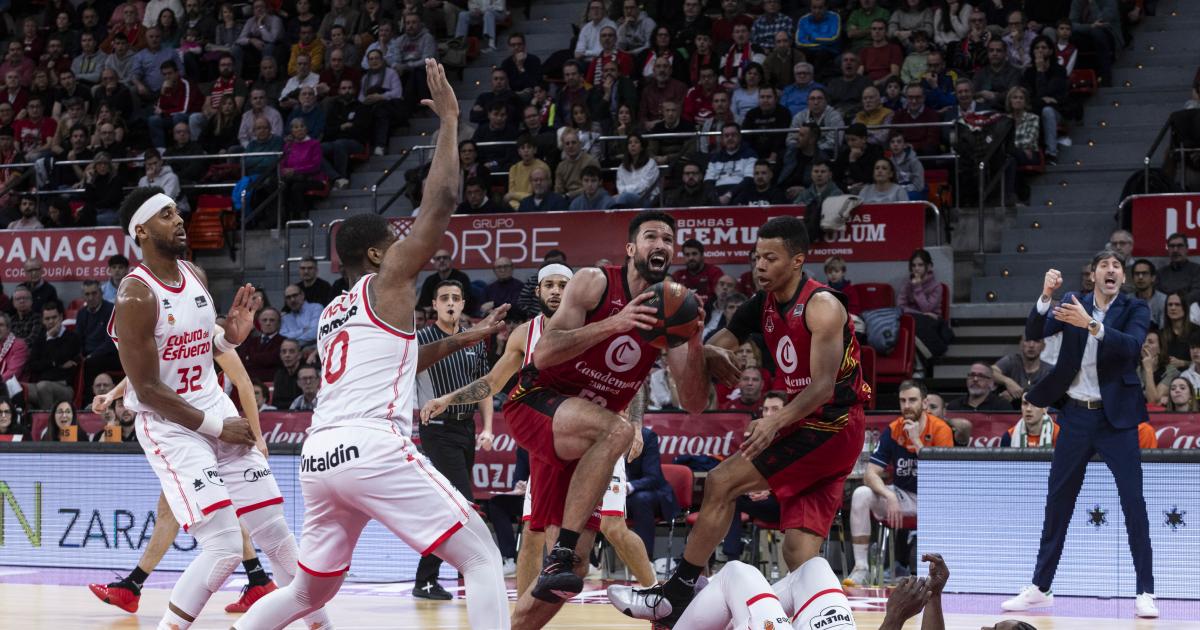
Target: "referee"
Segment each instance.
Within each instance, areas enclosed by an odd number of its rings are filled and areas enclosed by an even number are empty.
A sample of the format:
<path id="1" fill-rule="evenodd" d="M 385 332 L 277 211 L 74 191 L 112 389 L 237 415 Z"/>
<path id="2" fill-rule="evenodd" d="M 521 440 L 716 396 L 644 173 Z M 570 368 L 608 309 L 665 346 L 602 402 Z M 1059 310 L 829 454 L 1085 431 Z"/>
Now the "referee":
<path id="1" fill-rule="evenodd" d="M 420 436 L 423 450 L 435 468 L 442 473 L 466 499 L 473 502 L 473 487 L 471 476 L 476 446 L 491 451 L 493 411 L 492 401 L 489 397 L 477 403 L 453 405 L 421 427 Z M 428 400 L 450 393 L 486 375 L 489 371 L 485 346 L 482 342 L 453 353 L 430 366 L 418 375 L 418 409 Z M 426 345 L 460 332 L 459 317 L 465 307 L 463 285 L 456 280 L 443 280 L 436 285 L 433 305 L 437 314 L 435 323 L 416 332 L 418 345 Z M 418 566 L 413 596 L 426 599 L 449 600 L 453 597 L 436 581 L 442 561 L 434 554 L 423 556 Z M 474 416 L 477 407 L 483 419 L 483 430 L 476 439 Z"/>

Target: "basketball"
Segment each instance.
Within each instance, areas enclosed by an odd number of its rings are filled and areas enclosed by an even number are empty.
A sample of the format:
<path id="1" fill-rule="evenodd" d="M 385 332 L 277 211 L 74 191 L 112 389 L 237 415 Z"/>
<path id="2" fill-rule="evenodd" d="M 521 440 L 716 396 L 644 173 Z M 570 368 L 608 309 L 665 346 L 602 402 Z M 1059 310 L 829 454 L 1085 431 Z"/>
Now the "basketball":
<path id="1" fill-rule="evenodd" d="M 646 289 L 654 295 L 643 304 L 657 309 L 657 322 L 653 329 L 639 331 L 642 337 L 654 347 L 663 349 L 680 345 L 687 342 L 700 326 L 697 319 L 699 312 L 699 302 L 693 291 L 667 277 L 661 282 Z"/>

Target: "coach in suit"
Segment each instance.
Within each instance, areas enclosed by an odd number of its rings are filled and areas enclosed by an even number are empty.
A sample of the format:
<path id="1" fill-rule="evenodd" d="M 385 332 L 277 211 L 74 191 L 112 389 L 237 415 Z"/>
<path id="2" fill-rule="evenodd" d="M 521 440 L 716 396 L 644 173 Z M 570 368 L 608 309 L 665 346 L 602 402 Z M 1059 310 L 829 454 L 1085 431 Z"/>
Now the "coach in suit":
<path id="1" fill-rule="evenodd" d="M 1145 501 L 1137 426 L 1147 420 L 1146 405 L 1136 370 L 1150 319 L 1149 306 L 1142 300 L 1120 292 L 1124 279 L 1124 260 L 1120 254 L 1108 248 L 1093 257 L 1094 290 L 1086 296 L 1068 292 L 1061 304 L 1051 308 L 1051 294 L 1062 285 L 1062 274 L 1053 268 L 1047 272 L 1041 297 L 1026 320 L 1026 339 L 1041 339 L 1062 331 L 1062 344 L 1057 363 L 1050 373 L 1026 394 L 1026 400 L 1040 407 L 1058 406 L 1061 432 L 1056 444 L 1049 475 L 1044 522 L 1032 585 L 1001 605 L 1007 610 L 1025 610 L 1053 605 L 1051 587 L 1089 459 L 1098 453 L 1113 473 L 1124 517 L 1136 575 L 1136 610 L 1138 617 L 1158 617 L 1153 594 L 1152 552 Z"/>
<path id="2" fill-rule="evenodd" d="M 626 470 L 629 487 L 626 506 L 627 515 L 633 524 L 631 529 L 643 540 L 649 559 L 654 560 L 654 541 L 655 523 L 658 516 L 670 518 L 678 513 L 679 507 L 672 488 L 667 482 L 662 472 L 659 439 L 656 433 L 648 428 L 642 427 L 643 449 L 639 456 L 627 464 Z"/>

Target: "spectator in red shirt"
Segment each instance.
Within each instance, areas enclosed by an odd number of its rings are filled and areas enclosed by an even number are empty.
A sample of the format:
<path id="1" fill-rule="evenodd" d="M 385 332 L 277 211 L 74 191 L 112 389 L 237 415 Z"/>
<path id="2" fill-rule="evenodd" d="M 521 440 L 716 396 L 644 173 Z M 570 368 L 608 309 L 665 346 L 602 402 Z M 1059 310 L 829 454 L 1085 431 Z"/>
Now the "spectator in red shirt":
<path id="1" fill-rule="evenodd" d="M 921 85 L 915 83 L 908 85 L 905 89 L 905 107 L 896 113 L 893 118 L 893 124 L 931 124 L 940 122 L 940 114 L 925 105 L 925 92 Z M 931 126 L 929 127 L 910 127 L 902 128 L 901 132 L 906 140 L 919 155 L 927 155 L 937 153 L 940 145 L 941 131 L 939 127 Z"/>
<path id="2" fill-rule="evenodd" d="M 13 116 L 19 115 L 26 107 L 29 96 L 28 90 L 21 85 L 19 71 L 15 69 L 9 69 L 3 76 L 4 86 L 0 91 L 0 103 L 8 103 L 11 107 Z"/>
<path id="3" fill-rule="evenodd" d="M 57 123 L 54 119 L 44 115 L 45 106 L 42 100 L 38 98 L 31 98 L 26 106 L 27 118 L 13 122 L 13 130 L 20 150 L 26 160 L 32 162 L 51 154 L 51 145 L 57 129 Z"/>
<path id="4" fill-rule="evenodd" d="M 900 68 L 904 58 L 903 50 L 896 44 L 890 42 L 887 38 L 887 23 L 882 20 L 876 20 L 871 23 L 870 30 L 871 44 L 860 50 L 859 55 L 865 73 L 878 87 L 882 87 L 890 76 L 899 76 Z"/>
<path id="5" fill-rule="evenodd" d="M 257 316 L 258 331 L 252 332 L 249 338 L 238 347 L 238 353 L 252 379 L 269 382 L 279 368 L 284 366 L 280 357 L 280 350 L 285 338 L 279 333 L 281 318 L 279 311 L 271 307 L 264 307 Z"/>
<path id="6" fill-rule="evenodd" d="M 20 85 L 27 88 L 30 83 L 35 66 L 34 62 L 30 59 L 25 57 L 22 45 L 19 41 L 14 40 L 9 42 L 8 51 L 4 58 L 4 62 L 0 65 L 0 75 L 5 75 L 10 71 L 17 71 Z"/>
<path id="7" fill-rule="evenodd" d="M 590 63 L 584 75 L 585 80 L 594 85 L 599 85 L 603 79 L 603 69 L 606 64 L 613 61 L 617 62 L 621 77 L 631 77 L 633 72 L 633 59 L 630 54 L 617 48 L 617 34 L 616 29 L 610 26 L 603 26 L 600 31 L 599 38 L 601 46 L 601 52 Z"/>
<path id="8" fill-rule="evenodd" d="M 686 262 L 686 267 L 673 273 L 673 279 L 696 292 L 706 304 L 716 296 L 716 288 L 718 280 L 724 275 L 719 267 L 706 264 L 704 260 L 704 245 L 697 240 L 689 239 L 683 243 L 682 249 Z"/>
<path id="9" fill-rule="evenodd" d="M 740 5 L 739 0 L 722 0 L 721 4 L 722 10 L 722 16 L 713 22 L 712 35 L 715 46 L 720 47 L 733 42 L 733 31 L 735 25 L 744 25 L 748 28 L 752 27 L 754 19 L 749 15 L 739 11 Z"/>
<path id="10" fill-rule="evenodd" d="M 720 409 L 734 411 L 745 411 L 757 416 L 761 412 L 764 386 L 762 371 L 756 367 L 747 367 L 742 370 L 737 389 L 730 393 L 729 397 L 718 402 Z"/>
<path id="11" fill-rule="evenodd" d="M 713 95 L 718 89 L 716 78 L 716 70 L 712 67 L 702 67 L 699 71 L 699 80 L 698 84 L 689 89 L 685 97 L 683 107 L 683 120 L 695 124 L 700 124 L 713 115 L 712 99 Z"/>
<path id="12" fill-rule="evenodd" d="M 200 138 L 209 119 L 217 116 L 220 111 L 221 101 L 225 95 L 232 95 L 238 112 L 244 107 L 248 92 L 247 84 L 237 76 L 235 59 L 232 54 L 222 53 L 218 61 L 218 76 L 211 86 L 207 98 L 203 98 L 200 112 L 194 113 L 189 116 L 189 129 L 193 138 Z"/>
<path id="13" fill-rule="evenodd" d="M 151 138 L 154 147 L 161 149 L 167 145 L 165 139 L 169 129 L 179 122 L 189 122 L 190 114 L 200 112 L 205 97 L 191 82 L 180 75 L 177 63 L 173 59 L 161 63 L 160 68 L 163 78 L 163 84 L 154 113 L 148 120 Z"/>

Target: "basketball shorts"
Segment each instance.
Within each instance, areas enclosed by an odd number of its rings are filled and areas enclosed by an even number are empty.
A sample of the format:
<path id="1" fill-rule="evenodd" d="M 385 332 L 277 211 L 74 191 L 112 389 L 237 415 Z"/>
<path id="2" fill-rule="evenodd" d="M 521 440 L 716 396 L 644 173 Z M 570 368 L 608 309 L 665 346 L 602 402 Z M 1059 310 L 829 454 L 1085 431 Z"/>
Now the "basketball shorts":
<path id="1" fill-rule="evenodd" d="M 262 507 L 284 503 L 266 458 L 256 448 L 232 444 L 192 431 L 151 412 L 139 412 L 136 422 L 136 434 L 151 466 L 158 477 L 171 512 L 186 531 L 202 522 L 216 510 L 232 506 L 239 517 Z M 241 416 L 229 398 L 222 395 L 213 406 L 222 417 Z"/>
<path id="2" fill-rule="evenodd" d="M 827 535 L 834 519 L 843 502 L 844 481 L 852 471 L 862 451 L 864 441 L 865 415 L 861 407 L 856 405 L 848 413 L 844 425 L 835 430 L 825 430 L 826 427 L 803 424 L 795 430 L 779 435 L 752 463 L 766 480 L 779 501 L 781 510 L 780 525 L 782 529 L 801 529 L 823 536 Z"/>
<path id="3" fill-rule="evenodd" d="M 469 503 L 418 451 L 410 439 L 393 430 L 355 425 L 343 425 L 312 432 L 304 443 L 302 450 L 300 480 L 306 508 L 299 558 L 299 568 L 317 577 L 333 577 L 348 571 L 355 546 L 363 528 L 372 519 L 381 523 L 412 548 L 428 556 L 465 524 L 474 510 Z"/>
<path id="4" fill-rule="evenodd" d="M 612 516 L 624 518 L 625 514 L 625 507 L 628 490 L 624 458 L 621 458 L 614 467 L 611 481 L 602 499 L 599 511 L 599 516 Z M 527 484 L 527 490 L 525 494 L 522 518 L 523 523 L 531 520 L 532 496 L 531 484 Z"/>
<path id="5" fill-rule="evenodd" d="M 532 494 L 530 501 L 530 528 L 535 531 L 544 531 L 546 527 L 552 525 L 561 527 L 566 497 L 578 461 L 566 461 L 557 455 L 554 445 L 553 417 L 558 407 L 569 397 L 547 388 L 535 388 L 516 399 L 511 399 L 505 403 L 503 410 L 512 435 L 519 445 L 527 450 L 530 456 L 530 478 L 526 495 Z M 596 509 L 585 526 L 598 532 L 600 520 L 600 510 Z"/>

